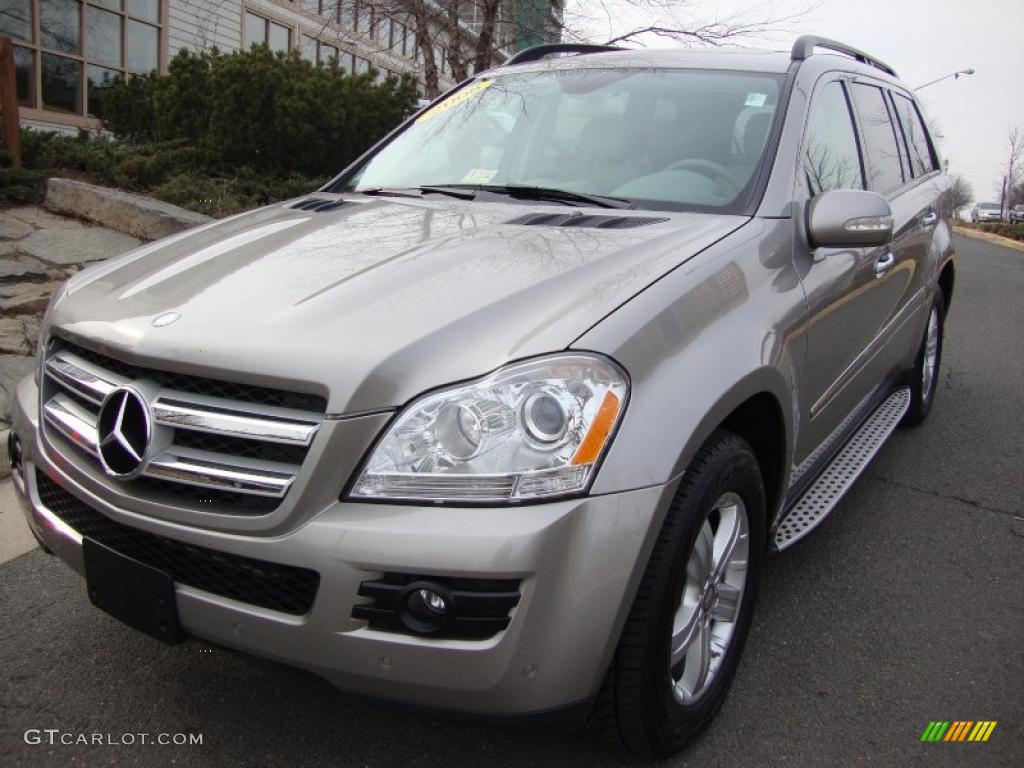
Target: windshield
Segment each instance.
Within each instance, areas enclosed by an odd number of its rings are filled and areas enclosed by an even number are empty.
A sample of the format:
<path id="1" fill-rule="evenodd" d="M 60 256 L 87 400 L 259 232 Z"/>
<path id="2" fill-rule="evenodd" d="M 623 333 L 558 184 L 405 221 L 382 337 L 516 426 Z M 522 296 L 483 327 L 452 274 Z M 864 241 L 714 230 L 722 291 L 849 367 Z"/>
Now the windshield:
<path id="1" fill-rule="evenodd" d="M 994 203 L 981 203 L 979 206 L 980 209 L 991 210 L 999 210 L 1001 205 Z"/>
<path id="2" fill-rule="evenodd" d="M 473 82 L 418 117 L 406 130 L 335 186 L 337 190 L 361 191 L 449 186 L 496 190 L 510 186 L 524 186 L 627 199 L 639 207 L 736 210 L 745 202 L 767 140 L 780 89 L 781 75 L 693 70 L 574 69 L 498 76 Z"/>

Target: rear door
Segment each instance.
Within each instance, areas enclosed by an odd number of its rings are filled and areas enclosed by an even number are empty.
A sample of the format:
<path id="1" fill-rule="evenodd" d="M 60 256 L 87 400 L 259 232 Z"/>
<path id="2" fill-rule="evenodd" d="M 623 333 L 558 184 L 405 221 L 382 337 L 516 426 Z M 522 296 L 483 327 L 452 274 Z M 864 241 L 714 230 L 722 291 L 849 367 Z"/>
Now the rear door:
<path id="1" fill-rule="evenodd" d="M 923 304 L 929 280 L 929 251 L 934 231 L 939 222 L 938 191 L 933 172 L 937 170 L 936 159 L 923 130 L 915 105 L 903 95 L 880 83 L 858 79 L 852 85 L 853 99 L 863 137 L 868 174 L 868 188 L 886 195 L 893 211 L 894 231 L 890 248 L 892 263 L 888 269 L 878 273 L 885 316 L 878 316 L 877 336 L 871 351 L 873 359 L 864 371 L 876 381 L 881 381 L 911 363 L 923 333 Z M 899 175 L 892 154 L 894 150 L 899 161 Z"/>

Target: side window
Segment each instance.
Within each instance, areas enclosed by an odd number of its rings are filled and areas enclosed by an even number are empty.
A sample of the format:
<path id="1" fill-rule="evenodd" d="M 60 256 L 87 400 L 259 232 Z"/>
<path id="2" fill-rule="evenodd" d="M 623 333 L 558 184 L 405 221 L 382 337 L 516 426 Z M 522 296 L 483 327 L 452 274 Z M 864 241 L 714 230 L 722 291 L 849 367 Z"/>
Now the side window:
<path id="1" fill-rule="evenodd" d="M 937 168 L 927 136 L 926 130 L 916 105 L 908 98 L 897 93 L 893 93 L 898 115 L 906 137 L 914 176 L 918 177 L 929 173 Z"/>
<path id="2" fill-rule="evenodd" d="M 890 113 L 881 89 L 877 87 L 863 84 L 853 84 L 852 89 L 854 102 L 859 116 L 864 140 L 868 174 L 868 189 L 882 193 L 887 193 L 900 186 L 904 181 L 895 129 Z"/>
<path id="3" fill-rule="evenodd" d="M 826 84 L 817 94 L 810 115 L 804 149 L 804 168 L 811 196 L 835 189 L 864 188 L 859 151 L 848 102 L 842 84 L 837 80 Z"/>

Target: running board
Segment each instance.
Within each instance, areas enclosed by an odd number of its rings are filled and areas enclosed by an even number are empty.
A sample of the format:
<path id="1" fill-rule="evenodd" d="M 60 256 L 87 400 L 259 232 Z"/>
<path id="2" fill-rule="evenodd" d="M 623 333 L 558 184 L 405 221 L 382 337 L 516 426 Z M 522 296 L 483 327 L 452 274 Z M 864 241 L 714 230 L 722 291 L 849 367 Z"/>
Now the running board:
<path id="1" fill-rule="evenodd" d="M 775 532 L 774 545 L 777 551 L 785 550 L 806 536 L 828 516 L 866 467 L 896 427 L 909 407 L 911 396 L 910 388 L 902 388 L 889 396 L 864 422 L 795 504 L 788 511 Z"/>

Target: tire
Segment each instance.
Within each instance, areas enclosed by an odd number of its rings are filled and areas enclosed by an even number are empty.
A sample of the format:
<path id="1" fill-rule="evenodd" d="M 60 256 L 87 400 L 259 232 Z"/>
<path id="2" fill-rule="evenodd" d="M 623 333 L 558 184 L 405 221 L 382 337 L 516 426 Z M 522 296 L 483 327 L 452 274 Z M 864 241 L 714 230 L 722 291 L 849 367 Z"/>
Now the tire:
<path id="1" fill-rule="evenodd" d="M 719 430 L 706 442 L 688 468 L 667 513 L 591 717 L 597 729 L 620 742 L 630 752 L 648 756 L 671 756 L 686 746 L 706 728 L 726 698 L 750 625 L 766 554 L 766 508 L 764 488 L 758 463 L 747 441 L 732 433 Z M 737 542 L 731 566 L 724 569 L 719 587 L 701 590 L 703 552 L 713 556 L 714 545 L 709 550 L 707 534 L 720 533 L 725 541 L 731 530 Z M 717 656 L 702 632 L 688 633 L 682 628 L 704 624 L 705 620 L 719 644 Z M 694 636 L 687 654 L 677 653 L 677 664 L 672 665 L 673 637 Z M 706 683 L 700 684 L 703 663 L 698 648 L 711 652 Z M 743 533 L 746 538 L 746 569 L 738 566 L 743 557 Z M 737 521 L 745 515 L 746 531 Z M 731 608 L 731 600 L 738 600 L 738 610 Z M 722 654 L 721 637 L 728 633 Z M 731 613 L 733 621 L 721 620 Z"/>
<path id="2" fill-rule="evenodd" d="M 936 289 L 935 296 L 929 314 L 924 334 L 910 377 L 911 402 L 901 422 L 901 426 L 910 427 L 921 424 L 930 413 L 938 386 L 944 335 L 945 307 L 944 297 L 940 289 Z M 934 340 L 934 349 L 931 345 Z"/>

